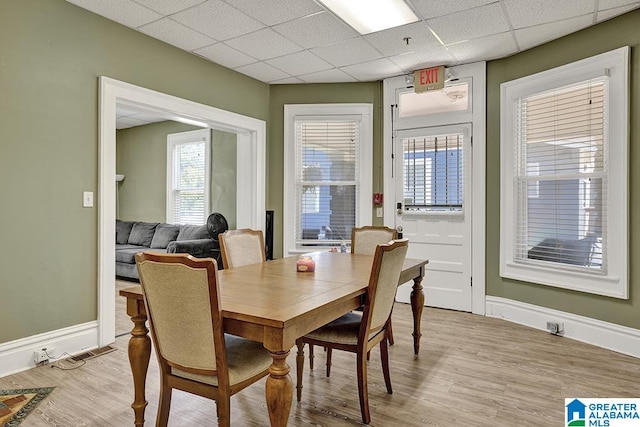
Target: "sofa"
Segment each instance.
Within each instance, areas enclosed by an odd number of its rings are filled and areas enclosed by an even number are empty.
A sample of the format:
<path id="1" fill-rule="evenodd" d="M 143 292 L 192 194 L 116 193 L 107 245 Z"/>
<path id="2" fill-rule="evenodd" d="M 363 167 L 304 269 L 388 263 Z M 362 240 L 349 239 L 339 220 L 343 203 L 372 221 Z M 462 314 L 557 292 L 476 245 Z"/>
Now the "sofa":
<path id="1" fill-rule="evenodd" d="M 206 225 L 179 225 L 163 223 L 136 221 L 128 221 L 116 220 L 116 230 L 115 271 L 117 277 L 134 280 L 140 280 L 135 262 L 135 253 L 146 251 L 164 253 L 187 253 L 199 258 L 211 257 L 217 260 L 219 268 L 222 268 L 218 238 L 218 234 L 229 229 L 226 220 L 220 213 L 214 213 L 209 216 Z"/>

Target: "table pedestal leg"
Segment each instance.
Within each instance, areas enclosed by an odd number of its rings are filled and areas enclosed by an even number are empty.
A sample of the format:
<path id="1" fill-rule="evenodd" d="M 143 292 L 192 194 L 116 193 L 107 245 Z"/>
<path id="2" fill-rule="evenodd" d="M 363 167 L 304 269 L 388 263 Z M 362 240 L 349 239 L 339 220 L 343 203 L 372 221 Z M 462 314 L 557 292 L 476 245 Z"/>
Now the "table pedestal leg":
<path id="1" fill-rule="evenodd" d="M 273 427 L 285 427 L 287 424 L 292 402 L 293 390 L 293 383 L 289 375 L 290 368 L 286 362 L 289 351 L 281 352 L 270 352 L 273 362 L 269 369 L 269 377 L 267 378 L 265 390 L 267 406 L 270 419 L 270 425 Z"/>
<path id="2" fill-rule="evenodd" d="M 419 352 L 421 333 L 421 327 L 420 323 L 424 306 L 424 296 L 423 287 L 421 283 L 424 277 L 421 276 L 414 278 L 413 290 L 410 295 L 413 317 L 414 326 L 412 334 L 414 338 L 414 352 L 417 356 Z"/>
<path id="3" fill-rule="evenodd" d="M 151 343 L 145 323 L 147 318 L 143 315 L 139 315 L 131 318 L 134 324 L 134 328 L 131 332 L 132 336 L 129 341 L 128 348 L 129 359 L 134 381 L 134 401 L 131 406 L 135 414 L 135 426 L 144 426 L 144 413 L 148 403 L 145 398 L 145 386 L 147 373 L 151 352 Z"/>

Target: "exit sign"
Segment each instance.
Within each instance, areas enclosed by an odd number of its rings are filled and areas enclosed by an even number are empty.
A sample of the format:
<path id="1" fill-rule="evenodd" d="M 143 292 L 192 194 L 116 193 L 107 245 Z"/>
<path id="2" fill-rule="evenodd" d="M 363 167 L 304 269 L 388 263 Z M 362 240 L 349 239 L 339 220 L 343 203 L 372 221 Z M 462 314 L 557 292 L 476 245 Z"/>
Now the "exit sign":
<path id="1" fill-rule="evenodd" d="M 444 88 L 445 81 L 444 76 L 444 66 L 438 66 L 414 71 L 414 88 L 416 93 L 419 93 L 432 90 L 436 90 Z"/>

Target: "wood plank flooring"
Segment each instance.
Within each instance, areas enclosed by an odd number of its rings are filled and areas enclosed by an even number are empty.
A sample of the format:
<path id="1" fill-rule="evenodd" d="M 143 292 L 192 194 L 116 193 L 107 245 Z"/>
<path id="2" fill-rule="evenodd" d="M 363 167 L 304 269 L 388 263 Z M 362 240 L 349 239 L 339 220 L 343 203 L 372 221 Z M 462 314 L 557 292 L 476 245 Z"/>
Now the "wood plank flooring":
<path id="1" fill-rule="evenodd" d="M 371 426 L 543 426 L 564 425 L 564 397 L 640 397 L 640 360 L 589 345 L 497 319 L 426 307 L 422 321 L 423 335 L 420 355 L 415 358 L 412 351 L 411 312 L 409 305 L 397 304 L 393 311 L 395 345 L 390 347 L 391 376 L 394 390 L 392 396 L 386 393 L 380 366 L 379 349 L 373 350 L 369 366 L 369 395 L 372 417 Z M 133 426 L 133 412 L 129 406 L 132 401 L 133 390 L 127 355 L 128 335 L 117 338 L 114 345 L 118 350 L 86 361 L 85 365 L 73 370 L 64 370 L 44 366 L 0 379 L 0 389 L 56 386 L 56 390 L 23 422 L 22 427 L 65 426 Z M 348 426 L 361 425 L 358 403 L 354 355 L 334 351 L 331 378 L 324 376 L 325 353 L 316 347 L 315 371 L 308 371 L 308 358 L 305 365 L 303 402 L 292 404 L 289 426 Z M 232 426 L 269 426 L 263 380 L 232 397 Z M 215 403 L 175 390 L 169 426 L 216 426 Z M 155 356 L 152 356 L 147 385 L 146 425 L 154 425 L 159 386 Z M 295 382 L 295 349 L 288 359 Z M 119 304 L 119 316 L 124 314 L 124 306 Z M 119 321 L 128 322 L 128 318 L 122 316 Z"/>

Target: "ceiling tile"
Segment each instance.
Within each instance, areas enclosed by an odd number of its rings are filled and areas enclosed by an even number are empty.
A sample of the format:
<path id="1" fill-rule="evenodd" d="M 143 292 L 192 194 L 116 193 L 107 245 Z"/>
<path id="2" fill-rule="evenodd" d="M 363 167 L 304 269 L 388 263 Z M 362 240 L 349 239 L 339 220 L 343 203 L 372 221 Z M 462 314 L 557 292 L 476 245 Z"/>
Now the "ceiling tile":
<path id="1" fill-rule="evenodd" d="M 510 28 L 500 4 L 495 3 L 485 6 L 483 6 L 437 18 L 427 20 L 430 26 L 441 39 L 446 44 L 477 38 L 509 31 Z"/>
<path id="2" fill-rule="evenodd" d="M 332 68 L 334 67 L 330 64 L 307 51 L 302 51 L 268 60 L 265 62 L 291 75 L 307 74 Z"/>
<path id="3" fill-rule="evenodd" d="M 196 50 L 193 52 L 227 68 L 235 68 L 257 62 L 258 60 L 232 48 L 223 43 L 219 43 Z"/>
<path id="4" fill-rule="evenodd" d="M 587 27 L 593 23 L 593 19 L 591 14 L 571 19 L 520 29 L 514 31 L 517 41 L 521 50 L 525 50 L 561 37 Z"/>
<path id="5" fill-rule="evenodd" d="M 338 69 L 332 69 L 304 75 L 298 77 L 308 83 L 319 83 L 342 82 L 358 82 L 355 78 Z"/>
<path id="6" fill-rule="evenodd" d="M 358 80 L 363 81 L 370 81 L 381 80 L 385 78 L 402 74 L 403 70 L 398 66 L 385 57 L 377 60 L 343 67 L 341 69 Z"/>
<path id="7" fill-rule="evenodd" d="M 458 0 L 454 1 L 432 0 L 410 0 L 417 13 L 424 19 L 427 19 L 445 15 L 480 6 L 495 2 L 497 0 Z"/>
<path id="8" fill-rule="evenodd" d="M 296 84 L 305 83 L 304 81 L 298 78 L 294 77 L 290 77 L 290 78 L 283 79 L 281 80 L 276 80 L 269 83 L 273 84 Z"/>
<path id="9" fill-rule="evenodd" d="M 264 25 L 229 5 L 219 0 L 210 0 L 197 6 L 173 15 L 172 19 L 191 27 L 200 32 L 221 41 L 252 32 L 264 27 Z"/>
<path id="10" fill-rule="evenodd" d="M 603 11 L 607 9 L 610 9 L 624 6 L 628 6 L 632 5 L 636 8 L 640 7 L 640 2 L 637 0 L 599 0 L 598 5 L 598 10 Z M 625 12 L 620 12 L 623 13 Z"/>
<path id="11" fill-rule="evenodd" d="M 358 33 L 350 27 L 328 12 L 323 12 L 309 16 L 272 27 L 278 32 L 306 48 L 310 48 L 327 45 L 348 39 L 358 37 Z"/>
<path id="12" fill-rule="evenodd" d="M 227 41 L 226 44 L 250 56 L 263 60 L 285 55 L 302 50 L 302 48 L 288 39 L 282 36 L 269 28 L 267 28 L 236 38 Z"/>
<path id="13" fill-rule="evenodd" d="M 436 47 L 417 51 L 410 54 L 404 54 L 390 57 L 389 59 L 398 66 L 405 72 L 410 72 L 419 69 L 442 65 L 451 65 L 455 63 L 455 59 L 444 46 L 438 46 Z"/>
<path id="14" fill-rule="evenodd" d="M 161 40 L 185 50 L 189 51 L 209 45 L 216 41 L 194 30 L 174 21 L 169 18 L 165 18 L 137 28 L 142 32 L 155 38 Z"/>
<path id="15" fill-rule="evenodd" d="M 566 1 L 550 0 L 538 0 L 534 2 L 529 0 L 502 0 L 514 29 L 518 29 L 535 25 L 552 22 L 587 14 L 594 12 L 595 0 Z"/>
<path id="16" fill-rule="evenodd" d="M 338 67 L 355 64 L 381 58 L 382 56 L 378 51 L 365 41 L 361 36 L 357 38 L 348 40 L 328 46 L 318 47 L 310 50 L 311 52 L 332 64 Z"/>
<path id="17" fill-rule="evenodd" d="M 319 5 L 312 0 L 272 0 L 268 1 L 246 0 L 227 0 L 227 2 L 253 18 L 268 26 L 276 25 L 288 21 L 309 15 L 323 10 Z"/>
<path id="18" fill-rule="evenodd" d="M 630 11 L 640 7 L 640 3 L 636 2 L 636 3 L 616 8 L 599 11 L 597 14 L 597 22 L 600 22 Z"/>
<path id="19" fill-rule="evenodd" d="M 511 32 L 508 32 L 484 37 L 464 42 L 454 44 L 447 47 L 452 55 L 456 58 L 459 63 L 467 63 L 493 59 L 510 55 L 517 52 L 517 48 Z"/>
<path id="20" fill-rule="evenodd" d="M 247 75 L 264 82 L 269 82 L 273 81 L 280 80 L 291 77 L 282 71 L 275 68 L 263 62 L 259 62 L 237 68 L 236 67 L 236 71 Z"/>
<path id="21" fill-rule="evenodd" d="M 436 46 L 440 45 L 439 41 L 432 34 L 428 26 L 425 22 L 418 22 L 391 29 L 372 33 L 364 36 L 365 40 L 386 56 L 391 56 L 423 49 L 427 47 Z M 408 36 L 410 39 L 408 45 L 403 39 Z"/>
<path id="22" fill-rule="evenodd" d="M 173 14 L 177 12 L 188 8 L 196 5 L 205 1 L 206 0 L 135 0 L 136 2 L 145 6 L 165 16 Z"/>
<path id="23" fill-rule="evenodd" d="M 155 12 L 130 0 L 67 0 L 71 3 L 114 21 L 133 28 L 143 25 L 156 20 L 163 16 Z"/>

